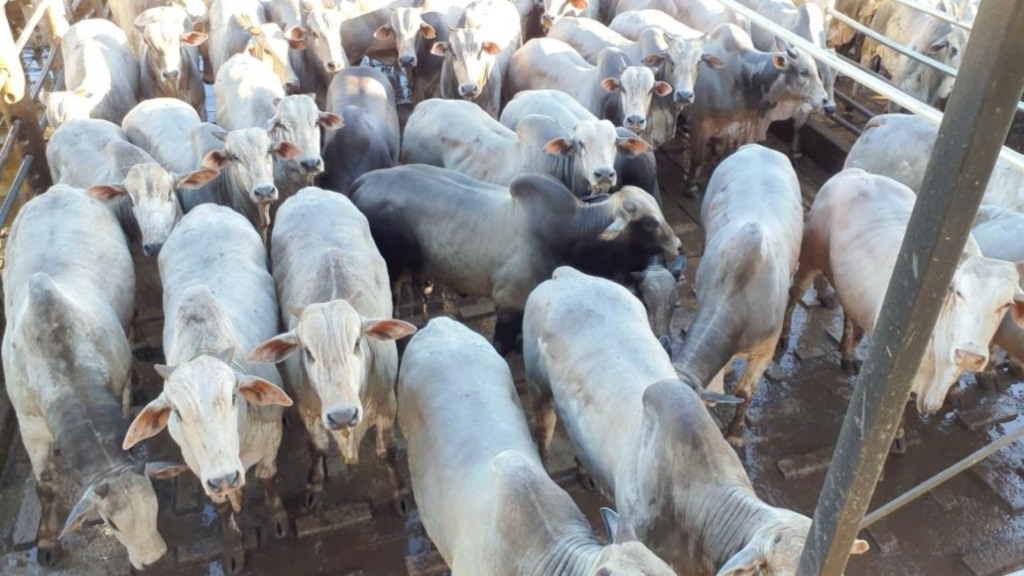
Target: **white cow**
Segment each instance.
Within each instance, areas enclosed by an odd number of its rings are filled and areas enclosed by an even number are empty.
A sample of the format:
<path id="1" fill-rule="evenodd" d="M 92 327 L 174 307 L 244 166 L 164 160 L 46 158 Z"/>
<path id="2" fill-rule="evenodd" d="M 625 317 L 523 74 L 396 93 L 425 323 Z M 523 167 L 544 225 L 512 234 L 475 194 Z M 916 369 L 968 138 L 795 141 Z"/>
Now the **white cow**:
<path id="1" fill-rule="evenodd" d="M 630 524 L 608 509 L 602 509 L 612 543 L 601 543 L 572 499 L 549 478 L 531 440 L 508 366 L 483 337 L 454 320 L 436 317 L 411 341 L 404 355 L 399 384 L 399 421 L 409 445 L 409 465 L 418 506 L 425 529 L 455 576 L 585 575 L 628 574 L 651 576 L 668 576 L 676 573 L 637 540 Z"/>
<path id="2" fill-rule="evenodd" d="M 128 42 L 133 54 L 137 54 L 140 46 L 140 38 L 135 32 L 135 22 L 137 17 L 146 10 L 157 7 L 170 6 L 183 9 L 197 26 L 197 31 L 208 29 L 209 0 L 110 0 L 108 4 L 110 11 L 110 19 L 124 31 L 128 38 Z"/>
<path id="3" fill-rule="evenodd" d="M 6 389 L 15 410 L 22 439 L 29 456 L 41 506 L 37 539 L 39 564 L 52 567 L 60 558 L 58 535 L 77 530 L 94 511 L 107 523 L 108 530 L 127 548 L 130 562 L 139 570 L 163 557 L 167 546 L 157 530 L 157 500 L 149 477 L 169 477 L 181 471 L 181 467 L 137 464 L 119 447 L 128 423 L 124 414 L 132 355 L 125 332 L 131 318 L 134 290 L 132 259 L 118 223 L 109 210 L 78 189 L 59 184 L 24 204 L 10 229 L 3 278 L 6 325 L 2 355 Z M 59 450 L 63 467 L 84 491 L 61 531 L 58 514 L 54 449 Z"/>
<path id="4" fill-rule="evenodd" d="M 291 63 L 289 49 L 305 49 L 306 30 L 300 26 L 293 26 L 283 29 L 277 23 L 267 22 L 260 0 L 213 0 L 210 10 L 210 46 L 209 50 L 212 66 L 211 74 L 215 77 L 221 66 L 233 55 L 245 52 L 271 66 L 277 75 L 286 92 L 293 93 L 300 88 L 299 79 Z"/>
<path id="5" fill-rule="evenodd" d="M 46 108 L 47 120 L 55 129 L 67 120 L 89 118 L 106 119 L 118 125 L 138 100 L 140 91 L 138 65 L 130 50 L 125 33 L 110 21 L 101 19 L 88 19 L 80 21 L 69 27 L 61 41 L 61 54 L 64 64 L 65 90 L 42 95 L 42 100 Z"/>
<path id="6" fill-rule="evenodd" d="M 416 331 L 413 325 L 392 318 L 392 296 L 385 263 L 374 243 L 366 219 L 344 195 L 309 186 L 281 205 L 272 240 L 272 259 L 281 307 L 282 320 L 288 331 L 258 344 L 249 355 L 249 362 L 284 363 L 284 378 L 298 401 L 299 412 L 314 447 L 306 504 L 312 507 L 320 502 L 326 470 L 325 453 L 332 435 L 346 464 L 357 464 L 360 444 L 370 428 L 376 427 L 376 452 L 388 464 L 393 489 L 400 488 L 392 432 L 395 416 L 394 388 L 398 370 L 398 353 L 394 341 Z"/>
<path id="7" fill-rule="evenodd" d="M 652 28 L 659 30 L 668 35 L 680 38 L 693 39 L 702 36 L 705 32 L 696 30 L 674 18 L 662 10 L 648 8 L 622 12 L 616 15 L 609 25 L 610 30 L 634 41 L 639 39 L 644 30 Z"/>
<path id="8" fill-rule="evenodd" d="M 288 517 L 274 486 L 277 454 L 283 431 L 283 407 L 293 403 L 281 388 L 281 378 L 275 367 L 250 364 L 242 359 L 243 352 L 276 333 L 278 313 L 273 280 L 267 269 L 267 254 L 257 232 L 242 216 L 223 206 L 200 206 L 186 215 L 172 233 L 159 257 L 165 309 L 164 348 L 168 365 L 155 366 L 164 381 L 163 391 L 140 412 L 125 435 L 124 450 L 167 429 L 208 496 L 219 507 L 224 541 L 224 566 L 234 574 L 244 565 L 241 535 L 232 513 L 240 511 L 246 471 L 254 465 L 265 494 L 269 520 L 278 538 L 288 534 Z"/>
<path id="9" fill-rule="evenodd" d="M 201 118 L 206 120 L 206 98 L 200 66 L 201 57 L 197 47 L 208 40 L 207 34 L 193 30 L 192 20 L 184 10 L 171 6 L 148 9 L 138 16 L 134 23 L 142 42 L 139 51 L 140 98 L 170 97 L 178 98 L 191 104 Z"/>
<path id="10" fill-rule="evenodd" d="M 524 364 L 536 438 L 543 451 L 549 445 L 558 415 L 587 471 L 623 515 L 633 521 L 639 538 L 680 574 L 699 576 L 744 576 L 761 573 L 790 575 L 794 573 L 812 520 L 790 510 L 771 506 L 758 498 L 734 449 L 726 442 L 694 390 L 699 385 L 678 380 L 669 357 L 651 331 L 642 305 L 623 286 L 562 266 L 530 294 L 524 319 Z M 858 540 L 851 552 L 865 552 L 867 543 Z"/>
<path id="11" fill-rule="evenodd" d="M 262 62 L 246 54 L 235 54 L 217 72 L 215 86 L 218 124 L 228 130 L 237 130 L 256 127 L 266 129 L 274 143 L 289 141 L 298 147 L 299 155 L 288 159 L 275 159 L 274 166 L 275 181 L 282 196 L 288 197 L 304 186 L 312 184 L 314 178 L 325 170 L 321 154 L 321 128 L 335 129 L 341 126 L 343 120 L 337 114 L 320 111 L 314 98 L 306 94 L 286 96 L 271 69 Z"/>
<path id="12" fill-rule="evenodd" d="M 613 22 L 621 14 L 631 11 L 658 10 L 667 14 L 673 19 L 701 32 L 708 33 L 716 27 L 726 23 L 737 24 L 746 31 L 749 31 L 749 22 L 735 14 L 734 12 L 715 0 L 611 0 L 612 10 L 609 15 Z M 613 25 L 612 28 L 626 35 Z"/>
<path id="13" fill-rule="evenodd" d="M 873 332 L 916 197 L 911 190 L 891 179 L 856 169 L 847 169 L 832 178 L 821 188 L 809 213 L 802 246 L 799 270 L 791 295 L 790 308 L 817 275 L 824 273 L 834 288 L 846 314 L 841 352 L 844 366 L 855 367 L 854 352 L 861 332 Z M 947 392 L 958 380 L 963 371 L 978 371 L 986 366 L 989 356 L 989 343 L 1005 312 L 1011 310 L 1016 321 L 1024 325 L 1024 292 L 1018 287 L 1019 273 L 1012 263 L 983 257 L 972 237 L 968 242 L 954 276 L 920 367 L 915 375 L 912 389 L 919 412 L 931 414 L 942 408 Z M 896 440 L 903 439 L 901 428 Z"/>

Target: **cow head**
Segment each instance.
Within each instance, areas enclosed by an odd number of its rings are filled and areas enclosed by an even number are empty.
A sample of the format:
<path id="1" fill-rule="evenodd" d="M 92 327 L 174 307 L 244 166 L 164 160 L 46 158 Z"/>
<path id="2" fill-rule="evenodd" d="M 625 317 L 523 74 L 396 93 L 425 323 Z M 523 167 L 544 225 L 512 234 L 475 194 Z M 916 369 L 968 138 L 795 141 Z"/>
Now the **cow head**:
<path id="1" fill-rule="evenodd" d="M 47 120 L 50 126 L 56 129 L 69 120 L 90 118 L 92 110 L 102 101 L 102 94 L 83 87 L 72 91 L 40 92 L 40 100 L 45 107 Z"/>
<path id="2" fill-rule="evenodd" d="M 542 0 L 543 11 L 541 17 L 541 23 L 545 35 L 559 18 L 570 16 L 579 16 L 589 7 L 589 0 Z"/>
<path id="3" fill-rule="evenodd" d="M 435 28 L 423 20 L 423 8 L 398 7 L 392 9 L 388 23 L 378 28 L 374 35 L 378 40 L 394 39 L 398 56 L 397 60 L 400 65 L 414 68 L 418 65 L 417 56 L 417 42 L 420 37 L 427 40 L 432 40 L 436 38 L 436 32 Z"/>
<path id="4" fill-rule="evenodd" d="M 927 355 L 913 385 L 919 412 L 931 414 L 941 409 L 948 391 L 958 380 L 963 371 L 979 371 L 985 368 L 989 359 L 989 344 L 1004 315 L 1009 311 L 1017 325 L 1024 325 L 1024 293 L 1019 286 L 1020 273 L 1024 271 L 1024 263 L 1017 264 L 978 256 L 965 256 L 957 267 L 934 330 Z"/>
<path id="5" fill-rule="evenodd" d="M 128 198 L 132 212 L 138 225 L 141 245 L 145 256 L 155 256 L 159 251 L 182 215 L 182 208 L 177 193 L 177 189 L 193 189 L 204 185 L 219 174 L 219 169 L 204 168 L 182 176 L 170 173 L 157 163 L 150 162 L 133 166 L 128 172 L 122 185 L 99 185 L 90 187 L 87 192 L 91 197 L 104 201 L 117 201 L 123 198 Z"/>
<path id="6" fill-rule="evenodd" d="M 251 35 L 245 49 L 249 54 L 271 66 L 281 81 L 287 93 L 294 93 L 298 91 L 300 86 L 299 80 L 291 64 L 289 54 L 290 49 L 302 50 L 307 46 L 305 42 L 307 35 L 306 29 L 300 26 L 291 26 L 284 30 L 276 23 L 267 23 L 259 24 L 252 22 L 248 16 L 243 14 L 237 17 L 238 24 Z"/>
<path id="7" fill-rule="evenodd" d="M 707 35 L 696 39 L 672 38 L 665 50 L 658 53 L 645 56 L 642 61 L 648 65 L 656 66 L 663 65 L 665 70 L 665 76 L 673 88 L 672 96 L 675 103 L 684 106 L 692 103 L 695 96 L 695 85 L 700 63 L 704 62 L 707 66 L 717 69 L 725 67 L 725 62 L 718 57 L 710 54 L 702 54 Z"/>
<path id="8" fill-rule="evenodd" d="M 718 571 L 716 576 L 751 576 L 755 574 L 763 574 L 777 576 L 791 576 L 797 574 L 797 566 L 804 547 L 811 523 L 810 518 L 782 508 L 771 508 L 769 517 L 754 533 L 743 548 L 732 555 Z M 852 546 L 850 554 L 862 554 L 870 548 L 866 541 L 857 539 Z"/>
<path id="9" fill-rule="evenodd" d="M 574 159 L 574 178 L 587 183 L 588 190 L 594 194 L 608 193 L 618 183 L 615 168 L 617 137 L 615 128 L 609 120 L 587 120 L 579 123 L 574 128 L 571 138 L 558 137 L 551 140 L 544 146 L 545 153 L 553 155 L 572 155 Z M 521 121 L 520 128 L 525 124 Z"/>
<path id="10" fill-rule="evenodd" d="M 340 71 L 348 65 L 348 58 L 344 50 L 341 39 L 342 35 L 341 29 L 344 18 L 340 10 L 321 8 L 309 11 L 305 16 L 307 32 L 316 61 L 322 63 L 327 74 L 332 75 Z"/>
<path id="11" fill-rule="evenodd" d="M 644 304 L 647 311 L 649 323 L 654 334 L 660 339 L 669 337 L 672 312 L 679 300 L 676 276 L 661 264 L 652 264 L 642 271 L 632 273 L 640 299 Z"/>
<path id="12" fill-rule="evenodd" d="M 618 79 L 609 77 L 602 80 L 601 85 L 607 92 L 618 92 L 624 127 L 636 133 L 643 132 L 647 127 L 647 120 L 653 96 L 666 96 L 672 91 L 672 87 L 669 83 L 662 81 L 656 81 L 653 71 L 648 66 L 629 66 L 624 69 Z"/>
<path id="13" fill-rule="evenodd" d="M 182 73 L 182 53 L 186 47 L 197 47 L 209 38 L 206 34 L 192 30 L 192 21 L 183 9 L 171 6 L 163 6 L 145 10 L 135 19 L 134 26 L 144 46 L 146 65 L 150 75 L 170 94 L 178 93 L 177 87 L 181 81 L 186 80 Z"/>
<path id="14" fill-rule="evenodd" d="M 485 39 L 479 30 L 473 28 L 469 29 L 456 29 L 451 32 L 447 43 L 439 42 L 432 47 L 432 54 L 445 57 L 451 64 L 455 76 L 459 97 L 470 100 L 475 99 L 482 94 L 501 49 L 496 43 Z"/>
<path id="15" fill-rule="evenodd" d="M 609 508 L 601 508 L 601 513 L 611 545 L 604 548 L 594 576 L 610 576 L 624 574 L 642 574 L 650 576 L 670 576 L 676 574 L 668 565 L 638 540 L 633 527 L 624 519 L 620 518 L 618 514 Z"/>
<path id="16" fill-rule="evenodd" d="M 262 128 L 247 128 L 249 129 L 213 133 L 217 137 L 223 139 L 225 145 L 224 149 L 211 151 L 203 159 L 203 167 L 218 169 L 226 173 L 232 188 L 243 190 L 254 204 L 258 205 L 271 203 L 277 200 L 278 194 L 273 172 L 273 159 L 290 160 L 299 156 L 302 152 L 296 145 L 288 141 L 272 142 L 266 130 Z"/>
<path id="17" fill-rule="evenodd" d="M 93 512 L 100 516 L 114 535 L 126 547 L 132 567 L 141 570 L 155 563 L 165 554 L 167 547 L 157 528 L 158 502 L 150 479 L 169 479 L 188 469 L 184 466 L 167 463 L 153 463 L 122 467 L 94 481 L 86 487 L 83 494 L 68 516 L 60 536 L 64 536 L 79 529 Z"/>
<path id="18" fill-rule="evenodd" d="M 321 155 L 321 128 L 334 130 L 343 126 L 342 118 L 337 114 L 319 111 L 313 97 L 306 95 L 293 95 L 274 100 L 276 108 L 275 115 L 267 122 L 267 131 L 274 143 L 289 142 L 297 146 L 301 151 L 299 155 L 291 159 L 282 159 L 278 164 L 282 171 L 276 181 L 286 180 L 293 189 L 311 185 L 315 177 L 324 171 L 323 161 Z"/>
<path id="19" fill-rule="evenodd" d="M 298 321 L 294 329 L 277 336 L 258 345 L 249 356 L 248 361 L 266 363 L 281 362 L 295 353 L 300 353 L 299 359 L 311 385 L 319 397 L 322 408 L 321 419 L 325 428 L 348 438 L 349 431 L 361 422 L 365 414 L 361 399 L 371 366 L 374 352 L 370 343 L 392 341 L 414 333 L 417 329 L 407 322 L 391 319 L 372 319 L 361 316 L 348 301 L 340 299 L 324 303 L 311 304 L 305 307 L 292 307 L 291 313 Z M 339 255 L 327 268 L 342 266 Z"/>
<path id="20" fill-rule="evenodd" d="M 824 111 L 825 107 L 831 105 L 834 112 L 834 103 L 830 104 L 831 96 L 827 94 L 821 80 L 815 60 L 805 52 L 792 47 L 784 40 L 776 37 L 776 46 L 778 51 L 772 54 L 772 65 L 783 73 L 772 87 L 770 97 L 774 101 L 778 101 L 783 97 L 783 93 L 790 98 L 811 104 L 815 110 Z"/>
<path id="21" fill-rule="evenodd" d="M 662 255 L 667 261 L 674 261 L 681 252 L 681 242 L 665 219 L 658 204 L 651 195 L 639 188 L 632 186 L 625 186 L 613 195 L 611 204 L 614 216 L 612 221 L 601 234 L 599 238 L 605 241 L 616 241 L 621 240 L 627 243 L 631 252 L 648 256 Z"/>
<path id="22" fill-rule="evenodd" d="M 214 356 L 202 355 L 176 367 L 159 365 L 154 367 L 164 380 L 163 392 L 140 412 L 129 428 L 124 443 L 125 449 L 168 428 L 189 466 L 199 478 L 205 492 L 216 502 L 223 502 L 228 496 L 239 493 L 245 483 L 245 468 L 240 456 L 239 410 L 247 410 L 246 403 L 261 406 L 269 405 L 290 406 L 293 402 L 278 386 L 266 380 L 253 376 L 238 374 L 230 364 L 234 349 L 228 349 Z M 179 313 L 188 308 L 188 313 L 210 313 L 204 300 L 193 300 L 182 303 Z M 183 300 L 192 296 L 187 292 Z"/>
<path id="23" fill-rule="evenodd" d="M 955 79 L 925 64 L 909 58 L 901 58 L 895 70 L 891 71 L 893 84 L 917 99 L 934 107 L 940 100 L 949 96 Z M 967 40 L 967 32 L 957 27 L 934 20 L 917 34 L 910 44 L 911 48 L 933 59 L 954 69 L 958 69 Z"/>

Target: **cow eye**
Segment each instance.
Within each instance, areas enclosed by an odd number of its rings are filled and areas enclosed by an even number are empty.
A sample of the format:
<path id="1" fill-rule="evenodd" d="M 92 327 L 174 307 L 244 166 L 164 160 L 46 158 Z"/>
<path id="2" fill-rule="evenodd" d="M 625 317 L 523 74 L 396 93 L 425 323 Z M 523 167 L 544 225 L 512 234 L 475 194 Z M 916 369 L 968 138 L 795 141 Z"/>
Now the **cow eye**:
<path id="1" fill-rule="evenodd" d="M 358 354 L 359 351 L 360 339 L 357 338 L 353 346 L 353 354 Z"/>
<path id="2" fill-rule="evenodd" d="M 315 360 L 311 352 L 308 348 L 309 347 L 305 347 L 304 352 L 306 360 L 310 363 L 314 363 L 316 361 Z"/>
<path id="3" fill-rule="evenodd" d="M 805 70 L 804 70 L 800 72 L 800 76 L 806 78 L 810 76 L 810 75 L 809 71 Z"/>
<path id="4" fill-rule="evenodd" d="M 955 296 L 959 299 L 963 299 L 963 295 L 961 291 L 957 290 L 954 290 L 954 292 Z"/>
<path id="5" fill-rule="evenodd" d="M 173 415 L 180 420 L 181 418 L 181 416 L 179 411 L 177 408 L 173 408 L 172 411 Z"/>
<path id="6" fill-rule="evenodd" d="M 236 394 L 232 394 L 232 406 L 236 406 L 237 404 L 237 396 Z"/>

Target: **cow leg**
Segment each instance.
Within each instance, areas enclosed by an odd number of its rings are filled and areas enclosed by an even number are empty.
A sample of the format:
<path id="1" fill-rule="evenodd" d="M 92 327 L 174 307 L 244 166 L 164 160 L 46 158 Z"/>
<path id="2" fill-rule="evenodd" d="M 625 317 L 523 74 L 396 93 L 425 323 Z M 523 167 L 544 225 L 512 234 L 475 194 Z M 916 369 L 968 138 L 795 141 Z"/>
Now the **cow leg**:
<path id="1" fill-rule="evenodd" d="M 820 305 L 824 308 L 829 309 L 834 309 L 838 303 L 836 297 L 836 293 L 831 287 L 827 279 L 824 275 L 819 275 L 814 281 L 816 296 Z"/>
<path id="2" fill-rule="evenodd" d="M 498 308 L 497 315 L 494 338 L 494 345 L 496 349 L 501 356 L 505 356 L 511 352 L 521 352 L 521 344 L 518 340 L 522 327 L 523 312 L 516 310 L 510 310 L 506 308 Z"/>
<path id="3" fill-rule="evenodd" d="M 532 424 L 532 434 L 537 445 L 542 462 L 546 463 L 555 428 L 557 417 L 550 394 L 538 391 L 532 384 L 528 384 L 530 405 L 533 419 Z"/>
<path id="4" fill-rule="evenodd" d="M 860 340 L 863 335 L 863 331 L 855 325 L 852 319 L 846 314 L 844 314 L 844 327 L 840 349 L 841 355 L 841 364 L 842 368 L 850 372 L 855 373 L 859 373 L 859 366 L 857 361 L 855 352 Z"/>
<path id="5" fill-rule="evenodd" d="M 702 122 L 695 122 L 691 128 L 690 147 L 690 164 L 687 176 L 686 193 L 688 197 L 694 198 L 698 197 L 700 176 L 706 157 L 708 143 L 707 132 Z"/>
<path id="6" fill-rule="evenodd" d="M 399 469 L 398 456 L 398 449 L 392 429 L 392 420 L 388 418 L 379 418 L 376 424 L 375 450 L 378 457 L 383 460 L 387 468 L 389 484 L 392 491 L 393 501 L 397 512 L 401 515 L 407 514 L 412 507 L 408 500 L 409 492 L 404 485 Z"/>
<path id="7" fill-rule="evenodd" d="M 811 271 L 803 271 L 799 270 L 790 289 L 787 303 L 783 317 L 783 322 L 781 330 L 781 336 L 778 340 L 778 347 L 782 349 L 788 348 L 791 329 L 792 317 L 797 303 L 805 292 L 816 280 L 818 276 Z"/>
<path id="8" fill-rule="evenodd" d="M 312 447 L 311 464 L 307 482 L 304 504 L 307 510 L 318 509 L 322 503 L 322 495 L 327 474 L 326 467 L 326 452 L 329 446 L 329 439 L 326 430 L 317 416 L 303 414 L 302 419 L 309 435 Z"/>
<path id="9" fill-rule="evenodd" d="M 218 505 L 217 509 L 221 520 L 222 534 L 222 561 L 225 572 L 229 574 L 241 574 L 245 568 L 245 559 L 240 528 L 237 524 L 232 504 L 229 500 Z"/>
<path id="10" fill-rule="evenodd" d="M 731 358 L 715 375 L 707 386 L 707 390 L 724 394 L 724 377 L 732 370 L 733 359 Z"/>
<path id="11" fill-rule="evenodd" d="M 745 430 L 745 417 L 751 401 L 757 389 L 760 380 L 772 359 L 772 353 L 775 347 L 773 338 L 769 346 L 764 346 L 765 350 L 759 350 L 749 356 L 743 373 L 739 379 L 735 388 L 734 395 L 744 400 L 738 407 L 733 419 L 728 429 L 727 441 L 736 448 L 744 446 L 743 434 Z"/>
<path id="12" fill-rule="evenodd" d="M 58 538 L 61 528 L 57 507 L 56 472 L 53 462 L 52 438 L 46 431 L 42 418 L 19 417 L 19 426 L 25 446 L 28 452 L 35 477 L 37 494 L 41 509 L 40 520 L 37 532 L 37 562 L 42 566 L 51 567 L 57 564 L 61 556 L 61 548 Z"/>
<path id="13" fill-rule="evenodd" d="M 907 447 L 905 433 L 906 409 L 903 410 L 891 448 L 891 453 L 894 454 L 901 455 L 906 453 Z"/>
<path id="14" fill-rule="evenodd" d="M 289 534 L 290 520 L 279 494 L 275 486 L 276 470 L 276 449 L 273 453 L 259 463 L 256 468 L 255 474 L 263 489 L 265 500 L 265 504 L 269 522 L 272 528 L 272 532 L 276 538 L 284 538 Z"/>

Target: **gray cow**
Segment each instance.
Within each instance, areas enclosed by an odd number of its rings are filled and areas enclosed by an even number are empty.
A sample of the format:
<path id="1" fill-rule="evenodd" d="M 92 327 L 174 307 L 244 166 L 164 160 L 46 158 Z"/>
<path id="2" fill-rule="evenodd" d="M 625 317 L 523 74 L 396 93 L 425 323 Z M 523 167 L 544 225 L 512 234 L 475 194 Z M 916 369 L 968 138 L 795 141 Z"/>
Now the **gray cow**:
<path id="1" fill-rule="evenodd" d="M 96 511 L 127 550 L 130 562 L 139 570 L 163 557 L 167 547 L 157 529 L 157 500 L 149 477 L 168 478 L 184 470 L 178 466 L 137 464 L 119 446 L 129 425 L 123 411 L 132 358 L 125 332 L 131 318 L 134 293 L 133 261 L 117 221 L 107 208 L 78 189 L 59 184 L 24 205 L 11 228 L 3 277 L 6 326 L 3 339 L 3 365 L 6 387 L 13 405 L 24 444 L 30 458 L 41 508 L 37 539 L 39 564 L 53 566 L 60 555 L 58 536 L 78 529 Z M 82 495 L 60 532 L 54 453 L 56 448 Z"/>
<path id="2" fill-rule="evenodd" d="M 455 576 L 520 576 L 533 575 L 584 576 L 612 574 L 642 574 L 646 576 L 668 576 L 676 573 L 637 540 L 627 520 L 603 508 L 612 544 L 601 543 L 572 499 L 550 479 L 538 455 L 521 410 L 509 368 L 483 337 L 454 320 L 436 317 L 412 340 L 404 354 L 399 384 L 399 422 L 409 444 L 409 465 L 416 497 L 424 527 Z"/>
<path id="3" fill-rule="evenodd" d="M 563 266 L 529 296 L 524 323 L 524 361 L 530 401 L 535 417 L 535 436 L 543 451 L 549 445 L 557 418 L 562 421 L 588 473 L 623 515 L 634 521 L 639 538 L 681 574 L 696 576 L 743 576 L 760 573 L 792 576 L 795 571 L 812 520 L 786 509 L 771 506 L 758 498 L 736 453 L 725 440 L 690 384 L 677 380 L 672 363 L 648 327 L 643 307 L 627 290 L 610 282 Z M 858 539 L 851 552 L 863 553 L 869 545 Z"/>
<path id="4" fill-rule="evenodd" d="M 346 464 L 357 464 L 361 442 L 371 428 L 376 428 L 376 452 L 388 464 L 393 489 L 400 489 L 395 447 L 391 432 L 395 417 L 394 387 L 398 371 L 398 354 L 394 340 L 415 332 L 415 326 L 392 318 L 393 308 L 385 263 L 374 245 L 367 220 L 345 196 L 309 186 L 282 205 L 272 239 L 272 262 L 281 305 L 282 322 L 289 330 L 259 344 L 249 355 L 250 362 L 284 362 L 283 373 L 290 389 L 295 393 L 301 418 L 315 448 L 307 488 L 307 507 L 319 505 L 324 486 L 329 436 L 334 438 Z"/>
<path id="5" fill-rule="evenodd" d="M 572 264 L 601 275 L 625 280 L 629 272 L 642 269 L 652 255 L 660 255 L 675 261 L 681 246 L 651 195 L 631 186 L 591 203 L 582 203 L 563 185 L 550 177 L 533 174 L 517 177 L 508 188 L 487 184 L 452 171 L 421 164 L 376 171 L 358 179 L 350 192 L 357 207 L 367 215 L 374 238 L 388 264 L 389 276 L 393 284 L 410 277 L 416 280 L 433 279 L 461 293 L 492 297 L 498 313 L 494 344 L 502 353 L 513 350 L 520 328 L 521 314 L 529 292 L 561 264 Z"/>
<path id="6" fill-rule="evenodd" d="M 761 377 L 771 361 L 782 330 L 792 276 L 796 271 L 803 234 L 803 215 L 800 186 L 789 159 L 782 154 L 756 144 L 748 144 L 722 162 L 711 177 L 701 208 L 701 220 L 706 232 L 704 258 L 696 276 L 697 311 L 676 361 L 681 377 L 717 392 L 723 392 L 725 374 L 737 357 L 746 359 L 746 366 L 736 385 L 735 394 L 744 400 L 729 428 L 728 441 L 741 447 L 746 409 L 758 386 Z"/>

